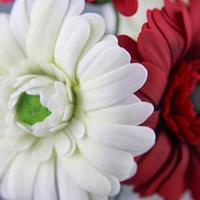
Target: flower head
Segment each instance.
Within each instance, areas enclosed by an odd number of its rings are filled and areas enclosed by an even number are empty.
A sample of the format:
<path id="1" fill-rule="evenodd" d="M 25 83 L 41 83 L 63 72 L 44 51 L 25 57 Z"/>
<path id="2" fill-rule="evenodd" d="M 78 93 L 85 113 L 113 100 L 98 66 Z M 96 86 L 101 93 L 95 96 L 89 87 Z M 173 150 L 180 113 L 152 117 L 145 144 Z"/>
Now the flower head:
<path id="1" fill-rule="evenodd" d="M 136 43 L 126 36 L 120 36 L 121 46 L 128 46 L 129 51 L 133 53 L 132 61 L 139 61 L 144 64 L 149 73 L 148 80 L 138 94 L 142 98 L 147 100 L 155 105 L 156 109 L 153 115 L 148 121 L 148 125 L 156 128 L 156 132 L 158 137 L 155 147 L 143 157 L 138 158 L 139 165 L 138 172 L 134 178 L 128 182 L 135 185 L 135 190 L 139 192 L 143 195 L 149 195 L 158 193 L 166 199 L 174 200 L 179 199 L 184 192 L 189 189 L 192 193 L 193 198 L 199 200 L 200 198 L 199 186 L 200 180 L 200 125 L 199 108 L 200 58 L 200 28 L 199 23 L 200 17 L 199 13 L 200 5 L 200 0 L 191 0 L 186 4 L 182 1 L 173 1 L 166 0 L 164 8 L 161 10 L 156 9 L 147 12 L 148 22 L 144 24 Z"/>
<path id="2" fill-rule="evenodd" d="M 100 16 L 95 14 L 80 14 L 84 7 L 84 0 L 17 0 L 10 15 L 0 14 L 0 59 L 1 81 L 0 90 L 1 94 L 0 107 L 1 114 L 0 123 L 1 132 L 0 141 L 0 161 L 1 193 L 3 197 L 7 199 L 23 200 L 64 199 L 73 200 L 94 199 L 98 198 L 105 199 L 110 195 L 118 193 L 120 187 L 119 182 L 128 178 L 136 173 L 136 165 L 131 156 L 136 156 L 147 151 L 154 143 L 155 136 L 151 129 L 140 126 L 153 111 L 152 105 L 141 101 L 137 96 L 131 94 L 143 86 L 147 76 L 147 71 L 139 64 L 130 64 L 130 56 L 125 49 L 119 47 L 117 39 L 113 35 L 104 36 L 105 27 L 104 22 Z"/>

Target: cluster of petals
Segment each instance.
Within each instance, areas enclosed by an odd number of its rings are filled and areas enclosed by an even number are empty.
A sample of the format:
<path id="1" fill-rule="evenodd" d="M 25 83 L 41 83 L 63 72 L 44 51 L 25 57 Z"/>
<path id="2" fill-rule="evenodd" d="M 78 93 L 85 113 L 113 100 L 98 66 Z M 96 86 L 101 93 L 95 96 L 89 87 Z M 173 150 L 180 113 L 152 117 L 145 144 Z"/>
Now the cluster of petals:
<path id="1" fill-rule="evenodd" d="M 152 150 L 137 160 L 139 166 L 136 176 L 126 183 L 135 185 L 135 190 L 143 196 L 151 195 L 157 192 L 167 200 L 178 200 L 187 189 L 192 193 L 193 199 L 200 200 L 200 193 L 199 189 L 200 181 L 200 126 L 199 107 L 200 59 L 200 28 L 199 24 L 200 18 L 199 12 L 200 8 L 200 0 L 191 0 L 186 4 L 181 1 L 175 1 L 165 0 L 165 4 L 162 10 L 156 9 L 147 12 L 147 23 L 144 24 L 139 36 L 137 43 L 128 37 L 123 35 L 119 36 L 120 45 L 126 48 L 132 55 L 132 62 L 139 61 L 147 68 L 149 74 L 147 82 L 144 86 L 138 93 L 141 98 L 153 103 L 155 106 L 155 112 L 146 124 L 151 127 L 156 129 L 157 140 L 156 144 Z"/>
<path id="2" fill-rule="evenodd" d="M 57 200 L 104 200 L 120 191 L 120 183 L 136 173 L 137 166 L 133 158 L 149 150 L 155 142 L 155 135 L 151 128 L 140 126 L 153 112 L 153 105 L 140 100 L 134 93 L 142 87 L 147 77 L 147 70 L 139 63 L 130 64 L 131 57 L 127 51 L 119 46 L 117 38 L 112 35 L 104 35 L 105 29 L 104 21 L 99 15 L 91 13 L 81 14 L 85 4 L 85 0 L 16 0 L 10 15 L 0 13 L 0 78 L 1 82 L 0 89 L 1 96 L 0 103 L 0 180 L 0 193 L 3 198 L 15 200 Z M 24 96 L 34 98 L 39 97 L 40 105 L 49 110 L 49 114 L 45 119 L 35 122 L 21 120 L 22 113 L 18 113 L 20 103 Z"/>

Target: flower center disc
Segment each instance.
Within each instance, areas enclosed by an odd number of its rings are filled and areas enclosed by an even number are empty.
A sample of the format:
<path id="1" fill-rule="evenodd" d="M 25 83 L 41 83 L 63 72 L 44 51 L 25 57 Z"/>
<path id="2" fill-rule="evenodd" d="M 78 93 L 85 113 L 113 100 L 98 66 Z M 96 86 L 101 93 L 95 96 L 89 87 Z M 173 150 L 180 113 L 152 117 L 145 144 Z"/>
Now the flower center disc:
<path id="1" fill-rule="evenodd" d="M 40 97 L 37 95 L 28 95 L 27 93 L 23 93 L 20 97 L 18 101 L 16 110 L 18 119 L 22 122 L 29 125 L 34 125 L 35 123 L 43 121 L 46 117 L 48 117 L 51 113 L 48 109 L 42 105 L 40 101 Z"/>
<path id="2" fill-rule="evenodd" d="M 194 110 L 199 117 L 200 115 L 200 84 L 198 84 L 190 97 L 190 101 L 191 100 L 194 107 Z"/>

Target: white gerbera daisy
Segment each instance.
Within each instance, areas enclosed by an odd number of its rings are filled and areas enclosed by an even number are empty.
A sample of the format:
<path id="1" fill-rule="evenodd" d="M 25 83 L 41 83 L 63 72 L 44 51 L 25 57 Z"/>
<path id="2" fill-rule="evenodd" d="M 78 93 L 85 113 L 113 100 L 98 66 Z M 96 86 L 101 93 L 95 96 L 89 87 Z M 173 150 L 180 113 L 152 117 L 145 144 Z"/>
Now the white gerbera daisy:
<path id="1" fill-rule="evenodd" d="M 119 47 L 116 38 L 112 36 L 103 37 L 105 26 L 101 17 L 95 14 L 86 14 L 80 15 L 84 7 L 84 0 L 17 0 L 9 17 L 5 14 L 0 14 L 0 63 L 1 79 L 0 92 L 1 96 L 0 103 L 0 180 L 1 196 L 8 200 L 81 200 L 105 199 L 118 193 L 120 186 L 119 182 L 128 178 L 136 172 L 136 165 L 132 158 L 150 149 L 154 143 L 155 136 L 152 130 L 146 127 L 139 126 L 153 111 L 152 105 L 140 101 L 133 93 L 139 89 L 145 82 L 147 74 L 146 70 L 139 64 L 130 64 L 130 56 L 125 50 Z"/>

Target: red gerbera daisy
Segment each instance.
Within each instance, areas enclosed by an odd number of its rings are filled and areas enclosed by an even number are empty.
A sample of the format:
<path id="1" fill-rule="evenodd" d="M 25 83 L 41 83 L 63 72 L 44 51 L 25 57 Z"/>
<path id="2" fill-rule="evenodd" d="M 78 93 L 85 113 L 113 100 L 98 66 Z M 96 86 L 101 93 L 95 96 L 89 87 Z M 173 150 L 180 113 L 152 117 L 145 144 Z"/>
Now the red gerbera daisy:
<path id="1" fill-rule="evenodd" d="M 122 46 L 126 47 L 133 57 L 133 61 L 136 60 L 141 62 L 145 65 L 149 72 L 149 77 L 146 84 L 139 93 L 139 95 L 150 102 L 154 103 L 156 110 L 153 116 L 148 121 L 149 126 L 155 127 L 157 134 L 157 142 L 154 148 L 144 156 L 138 158 L 138 162 L 139 166 L 137 175 L 126 183 L 134 185 L 136 191 L 143 196 L 151 195 L 157 192 L 167 200 L 179 200 L 181 196 L 187 189 L 191 190 L 194 200 L 200 200 L 200 192 L 199 188 L 200 182 L 200 12 L 200 0 L 190 0 L 189 5 L 184 4 L 181 0 L 173 2 L 169 0 L 165 0 L 165 7 L 161 10 L 156 9 L 147 13 L 148 21 L 143 27 L 138 39 L 137 43 L 126 36 L 119 36 L 119 41 Z"/>
<path id="2" fill-rule="evenodd" d="M 132 16 L 137 11 L 138 5 L 138 0 L 112 0 L 112 2 L 115 7 L 122 15 L 127 16 Z M 97 2 L 101 3 L 104 2 L 102 3 L 107 2 L 111 1 L 109 0 L 86 0 L 86 2 L 90 3 Z"/>

